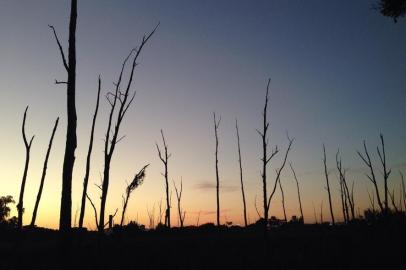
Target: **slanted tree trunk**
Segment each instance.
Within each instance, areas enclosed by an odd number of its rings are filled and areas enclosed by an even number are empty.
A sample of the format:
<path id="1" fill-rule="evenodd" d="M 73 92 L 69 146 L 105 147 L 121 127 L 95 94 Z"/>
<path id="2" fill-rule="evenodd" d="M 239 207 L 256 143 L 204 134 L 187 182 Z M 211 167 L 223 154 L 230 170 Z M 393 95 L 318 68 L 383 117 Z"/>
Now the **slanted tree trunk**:
<path id="1" fill-rule="evenodd" d="M 53 141 L 56 130 L 58 125 L 59 120 L 59 116 L 55 122 L 54 128 L 53 128 L 51 136 L 46 154 L 41 177 L 39 189 L 32 216 L 31 225 L 33 228 L 35 225 L 35 223 L 38 209 L 43 189 L 45 179 L 46 175 L 48 160 L 52 146 Z"/>
<path id="2" fill-rule="evenodd" d="M 216 179 L 216 196 L 217 210 L 216 214 L 217 220 L 217 226 L 220 226 L 220 209 L 219 190 L 219 181 L 218 160 L 218 130 L 221 119 L 221 116 L 219 120 L 216 119 L 216 115 L 217 114 L 213 113 L 214 126 L 215 136 L 215 142 L 216 140 L 215 149 L 215 159 Z"/>
<path id="3" fill-rule="evenodd" d="M 244 224 L 246 228 L 247 226 L 247 215 L 246 204 L 243 179 L 243 174 L 241 156 L 240 141 L 238 125 L 237 118 L 236 120 L 236 134 L 237 138 L 238 154 L 238 158 L 240 173 L 240 179 L 242 196 L 243 206 L 243 210 Z"/>
<path id="4" fill-rule="evenodd" d="M 302 206 L 300 193 L 300 189 L 298 180 L 294 169 L 293 168 L 292 163 L 289 164 L 295 180 L 297 188 L 298 199 L 299 203 L 300 210 L 301 216 L 301 220 L 303 224 L 304 222 L 303 210 Z"/>
<path id="5" fill-rule="evenodd" d="M 69 231 L 71 228 L 71 199 L 72 179 L 72 175 L 75 159 L 75 150 L 77 146 L 76 128 L 77 124 L 77 119 L 75 102 L 76 80 L 76 34 L 77 12 L 77 0 L 71 0 L 71 8 L 69 30 L 69 36 L 68 61 L 67 63 L 62 46 L 59 40 L 54 27 L 50 25 L 51 30 L 52 29 L 60 51 L 63 63 L 68 75 L 68 78 L 66 82 L 55 81 L 56 84 L 67 84 L 67 130 L 62 177 L 62 189 L 61 204 L 59 229 L 62 231 Z"/>
<path id="6" fill-rule="evenodd" d="M 110 166 L 116 145 L 125 137 L 118 137 L 121 124 L 128 109 L 135 97 L 135 91 L 130 97 L 130 91 L 133 81 L 135 66 L 136 68 L 138 58 L 144 46 L 155 32 L 159 25 L 159 23 L 148 36 L 143 36 L 140 46 L 136 49 L 131 50 L 130 54 L 124 59 L 117 83 L 115 83 L 115 88 L 114 93 L 109 92 L 106 97 L 111 107 L 109 117 L 108 124 L 105 136 L 104 155 L 104 165 L 102 187 L 101 204 L 100 208 L 99 229 L 98 227 L 99 232 L 103 232 L 104 230 L 105 209 L 110 179 Z M 121 91 L 122 76 L 127 62 L 134 52 L 135 54 L 132 62 L 131 69 L 128 81 L 124 91 Z M 117 118 L 113 129 L 113 116 L 118 106 L 118 111 L 116 115 Z"/>
<path id="7" fill-rule="evenodd" d="M 279 185 L 281 193 L 281 200 L 283 209 L 284 219 L 286 223 L 288 221 L 287 218 L 285 206 L 285 201 L 284 192 L 282 187 L 281 180 L 279 180 Z"/>
<path id="8" fill-rule="evenodd" d="M 168 167 L 168 160 L 172 154 L 168 154 L 168 149 L 164 135 L 164 134 L 161 128 L 161 134 L 163 142 L 164 151 L 163 155 L 161 151 L 161 150 L 158 145 L 159 144 L 156 144 L 157 152 L 158 150 L 158 155 L 160 159 L 164 165 L 164 173 L 163 175 L 165 179 L 165 183 L 166 201 L 165 222 L 165 227 L 166 225 L 169 229 L 171 227 L 170 216 L 170 199 L 169 188 Z"/>
<path id="9" fill-rule="evenodd" d="M 86 198 L 90 169 L 91 157 L 93 145 L 94 133 L 95 125 L 98 112 L 100 95 L 101 85 L 101 81 L 100 76 L 99 74 L 98 83 L 98 90 L 97 95 L 96 106 L 95 111 L 93 117 L 91 131 L 90 135 L 90 139 L 87 156 L 86 161 L 86 166 L 84 179 L 83 184 L 83 189 L 81 202 L 81 206 L 79 218 L 79 228 L 82 228 L 83 226 L 84 217 L 86 205 Z"/>
<path id="10" fill-rule="evenodd" d="M 143 183 L 145 176 L 145 171 L 149 164 L 147 164 L 135 175 L 131 183 L 127 185 L 126 190 L 126 195 L 123 200 L 123 207 L 121 219 L 120 224 L 120 226 L 123 226 L 124 218 L 125 218 L 125 214 L 130 196 L 131 193 L 138 187 Z"/>
<path id="11" fill-rule="evenodd" d="M 326 187 L 328 195 L 329 203 L 330 212 L 331 216 L 332 224 L 335 225 L 335 221 L 334 216 L 332 205 L 331 195 L 329 181 L 329 173 L 327 168 L 327 164 L 326 155 L 325 145 L 323 143 L 323 152 L 324 156 L 323 161 L 324 165 L 324 169 L 326 180 L 327 187 L 326 185 Z"/>
<path id="12" fill-rule="evenodd" d="M 17 205 L 18 217 L 17 225 L 19 229 L 22 229 L 24 208 L 23 203 L 24 194 L 26 182 L 28 170 L 30 158 L 30 151 L 33 140 L 35 136 L 32 136 L 32 137 L 28 143 L 25 132 L 25 128 L 26 116 L 28 108 L 28 105 L 25 110 L 23 119 L 22 128 L 22 135 L 25 147 L 26 156 L 24 169 L 22 179 L 19 198 L 19 201 Z"/>

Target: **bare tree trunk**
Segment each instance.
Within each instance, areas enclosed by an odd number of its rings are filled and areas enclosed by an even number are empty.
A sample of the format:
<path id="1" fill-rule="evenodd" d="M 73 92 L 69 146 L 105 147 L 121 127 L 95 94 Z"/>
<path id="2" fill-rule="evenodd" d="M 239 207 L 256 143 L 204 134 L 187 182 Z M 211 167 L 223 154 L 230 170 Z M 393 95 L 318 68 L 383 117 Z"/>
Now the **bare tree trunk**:
<path id="1" fill-rule="evenodd" d="M 350 221 L 348 208 L 348 204 L 351 211 L 351 215 L 352 219 L 355 219 L 355 211 L 353 198 L 352 193 L 350 194 L 347 183 L 346 178 L 346 170 L 342 168 L 342 162 L 340 157 L 339 156 L 339 149 L 336 154 L 336 161 L 337 169 L 339 173 L 340 182 L 340 186 L 342 189 L 342 193 L 344 197 L 343 200 L 343 204 L 345 216 L 345 221 L 348 222 Z"/>
<path id="2" fill-rule="evenodd" d="M 299 183 L 295 172 L 293 168 L 292 163 L 290 163 L 290 167 L 292 171 L 294 178 L 296 182 L 297 188 L 298 198 L 300 209 L 302 223 L 304 223 L 304 219 L 302 206 L 300 192 Z"/>
<path id="3" fill-rule="evenodd" d="M 218 162 L 218 130 L 221 119 L 221 117 L 217 122 L 216 115 L 213 111 L 214 126 L 215 134 L 216 146 L 215 155 L 215 159 L 216 179 L 216 192 L 217 212 L 217 226 L 220 226 L 220 209 L 219 190 L 219 181 Z"/>
<path id="4" fill-rule="evenodd" d="M 378 155 L 379 157 L 383 168 L 384 186 L 384 210 L 385 210 L 384 214 L 388 214 L 389 209 L 388 200 L 388 193 L 389 195 L 388 186 L 388 179 L 391 172 L 391 170 L 388 171 L 386 161 L 386 157 L 385 148 L 384 139 L 382 134 L 380 134 L 380 138 L 381 142 L 382 152 L 380 150 L 378 146 L 377 149 Z"/>
<path id="5" fill-rule="evenodd" d="M 170 218 L 170 204 L 169 187 L 168 166 L 168 160 L 172 154 L 168 154 L 168 149 L 164 135 L 164 134 L 161 128 L 161 134 L 163 142 L 164 151 L 163 155 L 162 153 L 158 145 L 159 144 L 156 144 L 158 155 L 160 159 L 164 165 L 164 173 L 163 175 L 165 179 L 165 180 L 166 203 L 165 220 L 165 225 L 169 228 L 171 227 Z"/>
<path id="6" fill-rule="evenodd" d="M 32 136 L 32 137 L 28 143 L 25 132 L 25 128 L 26 116 L 28 108 L 28 105 L 25 110 L 23 119 L 22 128 L 22 134 L 25 147 L 26 153 L 25 165 L 21 184 L 19 199 L 19 201 L 17 205 L 18 215 L 18 220 L 17 225 L 19 229 L 22 229 L 23 219 L 24 208 L 23 203 L 24 194 L 28 170 L 30 158 L 30 151 L 32 143 L 33 140 L 35 136 Z"/>
<path id="7" fill-rule="evenodd" d="M 100 208 L 99 229 L 98 227 L 99 232 L 103 232 L 104 230 L 105 209 L 110 179 L 110 166 L 116 145 L 125 137 L 118 138 L 121 123 L 129 107 L 132 103 L 135 97 L 135 91 L 130 97 L 130 91 L 133 80 L 135 68 L 137 64 L 137 60 L 144 46 L 155 32 L 159 25 L 159 23 L 148 36 L 143 36 L 140 46 L 136 49 L 131 50 L 130 54 L 124 59 L 117 83 L 115 83 L 115 92 L 113 93 L 109 92 L 106 97 L 111 107 L 109 117 L 107 129 L 105 136 L 104 157 L 104 166 L 102 186 L 101 204 Z M 132 63 L 131 70 L 127 84 L 123 93 L 120 89 L 124 69 L 128 60 L 133 53 L 135 53 Z M 118 105 L 118 109 L 116 122 L 114 128 L 112 120 L 117 104 Z"/>
<path id="8" fill-rule="evenodd" d="M 269 96 L 270 79 L 268 79 L 266 90 L 265 103 L 263 111 L 263 127 L 262 131 L 256 130 L 261 137 L 262 145 L 262 159 L 261 157 L 262 165 L 262 173 L 261 171 L 262 180 L 263 198 L 264 226 L 265 232 L 267 228 L 268 218 L 268 206 L 267 183 L 267 165 L 270 161 L 278 152 L 278 148 L 276 147 L 268 158 L 267 146 L 268 148 L 268 139 L 267 132 L 269 128 L 269 123 L 267 120 L 267 112 Z"/>
<path id="9" fill-rule="evenodd" d="M 330 212 L 333 226 L 334 224 L 335 226 L 335 222 L 333 210 L 332 206 L 331 195 L 329 181 L 329 174 L 327 168 L 326 153 L 325 149 L 325 145 L 323 143 L 323 149 L 324 159 L 323 157 L 324 168 L 326 180 L 327 185 L 326 189 L 327 189 L 329 202 Z"/>
<path id="10" fill-rule="evenodd" d="M 240 141 L 238 125 L 237 118 L 236 121 L 236 133 L 237 137 L 238 155 L 239 159 L 237 160 L 239 161 L 240 175 L 241 188 L 243 204 L 243 212 L 245 228 L 247 225 L 247 217 L 246 204 L 244 188 L 243 179 L 242 163 L 241 158 Z"/>
<path id="11" fill-rule="evenodd" d="M 42 174 L 40 182 L 39 190 L 37 196 L 31 222 L 31 226 L 34 227 L 35 225 L 36 218 L 40 200 L 41 198 L 43 188 L 46 175 L 48 159 L 50 154 L 55 133 L 58 125 L 59 120 L 59 116 L 55 122 L 54 128 L 53 128 L 51 136 L 46 154 L 46 155 L 43 167 Z"/>
<path id="12" fill-rule="evenodd" d="M 400 172 L 402 184 L 402 193 L 404 208 L 406 212 L 406 190 L 404 180 L 404 175 Z"/>
<path id="13" fill-rule="evenodd" d="M 283 190 L 282 185 L 280 179 L 279 181 L 279 185 L 281 193 L 281 199 L 283 210 L 284 218 L 285 222 L 287 222 L 287 218 L 285 206 L 285 199 Z"/>
<path id="14" fill-rule="evenodd" d="M 181 228 L 183 228 L 184 224 L 184 221 L 186 212 L 184 210 L 183 212 L 181 206 L 181 202 L 183 187 L 183 182 L 181 179 L 180 190 L 178 190 L 176 185 L 175 182 L 173 182 L 177 198 L 178 206 L 179 223 Z"/>
<path id="15" fill-rule="evenodd" d="M 88 184 L 90 169 L 91 157 L 93 145 L 94 132 L 97 115 L 99 106 L 100 93 L 101 87 L 101 81 L 100 76 L 99 74 L 98 83 L 98 90 L 97 95 L 96 106 L 95 111 L 93 116 L 92 125 L 91 129 L 89 146 L 87 155 L 86 164 L 86 169 L 83 184 L 83 189 L 81 202 L 81 206 L 79 220 L 79 228 L 83 228 L 83 223 L 86 205 L 86 197 Z"/>
<path id="16" fill-rule="evenodd" d="M 358 151 L 357 152 L 359 156 L 367 166 L 370 170 L 370 174 L 372 175 L 367 175 L 368 179 L 371 181 L 374 186 L 377 200 L 381 213 L 384 213 L 384 207 L 382 203 L 378 187 L 375 175 L 374 170 L 370 157 L 366 144 L 365 140 L 364 139 L 363 143 L 365 154 L 365 156 Z"/>
<path id="17" fill-rule="evenodd" d="M 343 214 L 344 223 L 347 224 L 348 222 L 346 214 L 345 200 L 344 195 L 345 197 L 344 192 L 344 190 L 342 180 L 340 177 L 340 195 L 342 208 Z"/>

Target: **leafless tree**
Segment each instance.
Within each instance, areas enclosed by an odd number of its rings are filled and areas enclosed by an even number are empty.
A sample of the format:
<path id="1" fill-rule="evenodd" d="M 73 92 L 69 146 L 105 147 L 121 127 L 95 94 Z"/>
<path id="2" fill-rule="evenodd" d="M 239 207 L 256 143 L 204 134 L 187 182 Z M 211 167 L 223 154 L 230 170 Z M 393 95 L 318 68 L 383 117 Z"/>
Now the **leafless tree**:
<path id="1" fill-rule="evenodd" d="M 200 226 L 199 225 L 200 219 L 201 211 L 199 211 L 198 214 L 197 218 L 196 227 Z"/>
<path id="2" fill-rule="evenodd" d="M 243 179 L 243 172 L 242 167 L 241 154 L 240 141 L 238 123 L 236 118 L 236 134 L 237 138 L 238 154 L 239 160 L 238 158 L 240 173 L 240 177 L 241 187 L 243 206 L 243 213 L 245 228 L 247 225 L 247 215 L 246 204 L 244 188 Z"/>
<path id="3" fill-rule="evenodd" d="M 402 191 L 403 203 L 405 211 L 406 211 L 406 190 L 405 185 L 404 176 L 402 172 L 400 172 L 401 177 Z"/>
<path id="4" fill-rule="evenodd" d="M 281 180 L 279 180 L 279 185 L 281 193 L 281 199 L 283 210 L 284 217 L 284 221 L 287 222 L 287 218 L 285 206 L 285 201 L 284 192 L 282 186 Z"/>
<path id="5" fill-rule="evenodd" d="M 374 187 L 377 201 L 378 205 L 380 209 L 381 213 L 384 213 L 384 209 L 385 209 L 382 203 L 378 186 L 375 174 L 374 169 L 366 144 L 365 139 L 363 142 L 364 150 L 364 154 L 360 154 L 362 153 L 358 151 L 357 152 L 359 156 L 365 164 L 366 164 L 370 171 L 370 175 L 366 174 L 367 178 L 370 180 Z"/>
<path id="6" fill-rule="evenodd" d="M 145 171 L 149 164 L 147 164 L 136 174 L 131 182 L 131 183 L 128 184 L 126 188 L 126 193 L 125 198 L 123 195 L 123 207 L 121 219 L 120 224 L 120 226 L 123 226 L 124 218 L 125 218 L 125 214 L 130 196 L 133 191 L 139 186 L 142 184 L 145 178 Z"/>
<path id="7" fill-rule="evenodd" d="M 169 228 L 171 227 L 170 218 L 170 208 L 169 187 L 168 166 L 168 161 L 172 154 L 168 154 L 168 147 L 163 132 L 161 128 L 161 133 L 163 144 L 163 152 L 162 154 L 161 150 L 156 142 L 156 146 L 158 153 L 158 155 L 160 159 L 164 165 L 164 171 L 163 175 L 165 179 L 166 202 L 165 221 L 165 225 Z"/>
<path id="8" fill-rule="evenodd" d="M 292 165 L 292 163 L 289 164 L 295 180 L 297 187 L 298 198 L 300 210 L 301 216 L 301 221 L 304 223 L 303 209 L 302 206 L 300 193 L 300 189 L 298 180 L 294 169 Z"/>
<path id="9" fill-rule="evenodd" d="M 329 180 L 329 173 L 327 167 L 327 163 L 325 146 L 323 143 L 323 157 L 324 169 L 326 180 L 327 187 L 326 185 L 326 187 L 328 195 L 330 211 L 332 222 L 333 225 L 335 225 L 334 213 L 333 212 L 331 196 Z"/>
<path id="10" fill-rule="evenodd" d="M 382 134 L 381 133 L 380 136 L 381 146 L 382 150 L 379 149 L 379 146 L 377 146 L 377 152 L 381 162 L 381 164 L 383 168 L 384 188 L 384 204 L 385 214 L 387 213 L 389 209 L 388 202 L 388 192 L 389 194 L 388 187 L 388 179 L 391 172 L 391 170 L 387 168 L 386 157 L 384 139 Z"/>
<path id="11" fill-rule="evenodd" d="M 19 198 L 19 201 L 17 205 L 18 217 L 17 225 L 20 230 L 22 228 L 23 220 L 23 215 L 24 211 L 23 202 L 25 188 L 28 170 L 30 158 L 30 151 L 33 140 L 35 136 L 32 136 L 29 142 L 28 141 L 26 137 L 25 131 L 26 113 L 27 115 L 28 105 L 24 111 L 24 115 L 22 125 L 22 135 L 25 147 L 26 156 L 24 169 L 22 179 Z"/>
<path id="12" fill-rule="evenodd" d="M 392 205 L 395 212 L 395 213 L 399 213 L 399 210 L 397 206 L 396 207 L 395 198 L 395 191 L 394 188 L 392 192 L 389 192 L 389 196 L 391 200 Z"/>
<path id="13" fill-rule="evenodd" d="M 162 217 L 163 213 L 162 206 L 162 200 L 161 198 L 158 205 L 159 207 L 159 224 L 162 224 Z"/>
<path id="14" fill-rule="evenodd" d="M 216 140 L 215 149 L 215 159 L 216 179 L 216 194 L 217 212 L 217 216 L 216 214 L 217 220 L 217 226 L 220 226 L 220 209 L 219 190 L 219 181 L 218 160 L 218 147 L 219 143 L 218 138 L 218 129 L 220 124 L 221 118 L 221 117 L 217 120 L 215 112 L 213 112 L 214 127 L 215 135 L 215 142 Z"/>
<path id="15" fill-rule="evenodd" d="M 349 190 L 346 178 L 346 171 L 342 166 L 342 161 L 341 159 L 339 149 L 336 154 L 336 161 L 337 169 L 339 173 L 340 184 L 340 188 L 342 195 L 342 202 L 345 212 L 345 217 L 346 221 L 350 221 L 349 215 L 349 213 L 348 208 L 351 212 L 351 219 L 355 220 L 355 206 L 353 192 L 354 182 L 353 182 L 351 191 Z"/>
<path id="16" fill-rule="evenodd" d="M 141 43 L 136 49 L 131 50 L 130 54 L 125 59 L 122 65 L 120 73 L 117 81 L 115 84 L 115 88 L 114 92 L 109 92 L 106 97 L 108 102 L 110 105 L 110 110 L 104 144 L 104 166 L 102 186 L 102 191 L 100 211 L 99 228 L 100 233 L 104 230 L 103 226 L 104 222 L 106 202 L 110 178 L 110 165 L 116 145 L 125 137 L 119 137 L 119 130 L 125 115 L 133 101 L 135 97 L 135 90 L 132 94 L 130 92 L 133 80 L 135 67 L 137 66 L 137 61 L 140 54 L 145 45 L 154 33 L 159 25 L 159 23 L 147 36 L 143 36 Z M 124 91 L 121 90 L 122 76 L 128 60 L 134 53 L 130 73 L 127 84 Z M 113 116 L 115 113 L 117 107 L 115 126 L 113 128 Z"/>
<path id="17" fill-rule="evenodd" d="M 81 206 L 79 218 L 79 228 L 83 228 L 83 223 L 86 205 L 86 198 L 88 183 L 90 171 L 91 156 L 93 147 L 93 142 L 95 126 L 97 116 L 98 112 L 100 96 L 101 84 L 101 79 L 99 74 L 98 81 L 98 87 L 96 103 L 95 111 L 93 117 L 92 121 L 92 125 L 90 135 L 90 140 L 87 154 L 85 174 L 83 182 L 83 189 L 81 202 Z"/>
<path id="18" fill-rule="evenodd" d="M 318 222 L 316 208 L 314 202 L 312 202 L 314 213 L 315 222 L 317 225 Z"/>
<path id="19" fill-rule="evenodd" d="M 59 120 L 59 116 L 55 122 L 52 132 L 48 147 L 46 154 L 42 172 L 39 189 L 36 200 L 32 216 L 31 224 L 30 225 L 35 227 L 35 223 L 38 209 L 43 189 L 45 179 L 46 175 L 48 160 L 52 146 L 53 141 L 56 130 L 58 125 Z"/>
<path id="20" fill-rule="evenodd" d="M 372 192 L 372 196 L 369 192 L 367 188 L 367 191 L 369 199 L 373 212 L 375 212 L 375 197 L 373 193 Z"/>
<path id="21" fill-rule="evenodd" d="M 320 213 L 320 223 L 323 224 L 324 223 L 323 218 L 323 200 L 321 201 L 320 210 L 321 208 Z"/>
<path id="22" fill-rule="evenodd" d="M 58 84 L 67 84 L 67 130 L 65 150 L 62 177 L 62 189 L 61 204 L 59 229 L 62 231 L 68 231 L 71 227 L 71 213 L 72 203 L 71 199 L 72 181 L 72 175 L 75 159 L 75 150 L 77 146 L 77 139 L 76 132 L 77 120 L 75 100 L 76 84 L 76 34 L 77 12 L 77 0 L 71 0 L 71 8 L 69 28 L 69 37 L 68 42 L 69 46 L 68 51 L 68 61 L 67 63 L 64 51 L 53 26 L 49 26 L 53 31 L 62 59 L 64 68 L 66 69 L 68 77 L 66 82 L 54 81 Z"/>
<path id="23" fill-rule="evenodd" d="M 149 229 L 154 229 L 155 227 L 155 204 L 154 204 L 151 210 L 150 210 L 147 205 L 147 212 L 149 220 Z"/>
<path id="24" fill-rule="evenodd" d="M 183 182 L 181 178 L 180 188 L 178 191 L 178 189 L 175 183 L 176 182 L 173 182 L 176 194 L 178 205 L 178 209 L 179 223 L 181 228 L 183 228 L 184 224 L 185 217 L 186 213 L 187 212 L 183 210 L 181 206 L 181 202 L 183 187 Z"/>
<path id="25" fill-rule="evenodd" d="M 267 166 L 271 159 L 279 152 L 277 145 L 268 157 L 268 135 L 269 123 L 267 119 L 267 112 L 269 97 L 269 89 L 271 80 L 268 79 L 266 90 L 265 103 L 263 111 L 263 126 L 262 131 L 257 130 L 257 131 L 261 138 L 262 144 L 262 159 L 261 157 L 262 165 L 262 170 L 261 174 L 262 178 L 263 197 L 263 201 L 264 223 L 266 229 L 268 221 L 268 217 L 269 209 L 267 189 Z"/>

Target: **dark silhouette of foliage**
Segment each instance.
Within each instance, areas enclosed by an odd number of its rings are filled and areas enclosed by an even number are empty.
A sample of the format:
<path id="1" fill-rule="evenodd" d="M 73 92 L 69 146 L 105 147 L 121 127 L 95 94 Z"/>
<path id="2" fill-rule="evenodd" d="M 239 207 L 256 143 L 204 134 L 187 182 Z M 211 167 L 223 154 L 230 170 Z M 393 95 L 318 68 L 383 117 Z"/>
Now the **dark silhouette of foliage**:
<path id="1" fill-rule="evenodd" d="M 18 223 L 17 225 L 19 229 L 21 229 L 23 224 L 23 218 L 24 208 L 23 204 L 24 194 L 29 165 L 30 159 L 30 151 L 33 140 L 35 136 L 32 136 L 29 142 L 27 140 L 25 132 L 25 128 L 26 116 L 28 108 L 28 106 L 27 106 L 24 112 L 24 114 L 22 126 L 22 135 L 25 147 L 26 156 L 24 169 L 21 184 L 19 199 L 17 206 L 18 216 Z"/>
<path id="2" fill-rule="evenodd" d="M 379 0 L 376 5 L 375 8 L 384 16 L 385 16 L 389 17 L 393 19 L 396 24 L 398 20 L 398 19 L 405 16 L 406 12 L 406 0 Z"/>
<path id="3" fill-rule="evenodd" d="M 34 208 L 31 222 L 30 226 L 35 226 L 36 216 L 37 218 L 37 213 L 40 201 L 42 194 L 44 184 L 46 175 L 48 161 L 55 133 L 58 125 L 59 120 L 59 116 L 55 122 L 52 132 L 47 151 L 44 163 L 41 177 L 40 184 Z"/>
<path id="4" fill-rule="evenodd" d="M 4 196 L 0 197 L 0 223 L 1 223 L 5 222 L 8 217 L 9 217 L 11 209 L 10 208 L 8 205 L 10 204 L 14 204 L 15 202 L 12 196 L 10 195 L 6 196 Z"/>
<path id="5" fill-rule="evenodd" d="M 120 226 L 123 226 L 124 218 L 125 218 L 125 214 L 130 196 L 131 193 L 139 186 L 143 183 L 145 176 L 145 171 L 149 164 L 147 164 L 136 174 L 131 182 L 131 183 L 128 184 L 126 188 L 126 194 L 124 198 L 123 196 L 123 207 L 121 219 L 120 224 Z"/>

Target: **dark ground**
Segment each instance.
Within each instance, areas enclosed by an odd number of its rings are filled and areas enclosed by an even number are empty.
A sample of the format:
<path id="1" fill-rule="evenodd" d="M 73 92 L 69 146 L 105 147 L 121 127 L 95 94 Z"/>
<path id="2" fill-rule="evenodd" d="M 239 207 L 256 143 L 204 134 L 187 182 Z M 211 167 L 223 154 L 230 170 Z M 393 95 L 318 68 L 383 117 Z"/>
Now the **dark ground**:
<path id="1" fill-rule="evenodd" d="M 101 237 L 96 232 L 74 231 L 68 236 L 67 247 L 61 245 L 61 235 L 56 231 L 41 229 L 25 229 L 21 232 L 11 229 L 0 229 L 0 269 L 144 269 L 272 269 L 406 269 L 406 231 L 404 222 L 376 225 L 357 224 L 348 226 L 310 225 L 297 225 L 274 228 L 269 231 L 266 252 L 263 231 L 258 228 L 243 229 L 238 227 L 217 229 L 211 226 L 202 226 L 198 228 L 190 228 L 144 232 L 133 229 L 117 230 L 112 234 Z"/>

